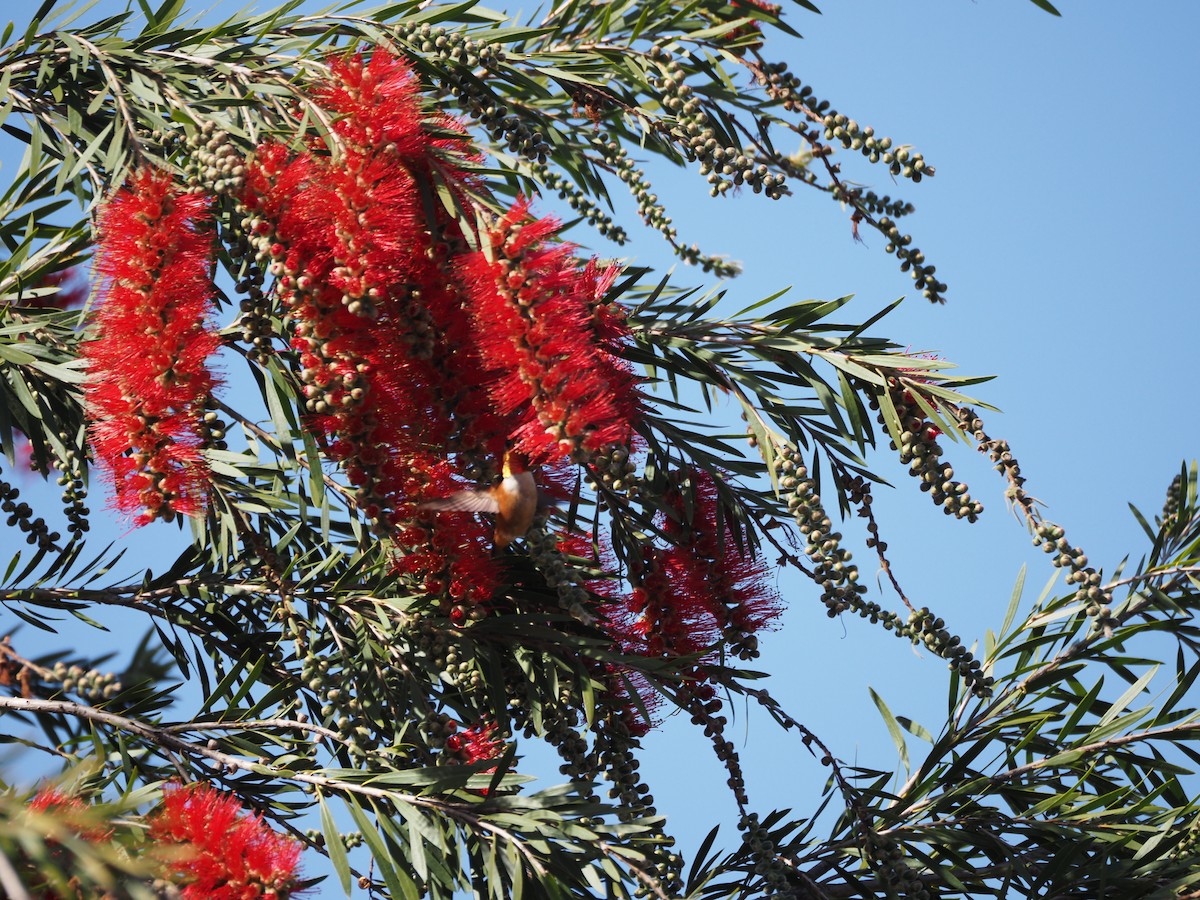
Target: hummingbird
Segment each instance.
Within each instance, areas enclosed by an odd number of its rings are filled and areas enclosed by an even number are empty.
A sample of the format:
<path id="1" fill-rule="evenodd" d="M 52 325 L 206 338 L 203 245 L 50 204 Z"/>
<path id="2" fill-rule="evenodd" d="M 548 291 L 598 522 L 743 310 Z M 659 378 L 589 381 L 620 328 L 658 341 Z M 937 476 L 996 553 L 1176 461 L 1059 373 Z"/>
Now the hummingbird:
<path id="1" fill-rule="evenodd" d="M 497 549 L 503 549 L 527 533 L 539 509 L 546 504 L 523 455 L 507 450 L 502 461 L 502 481 L 490 488 L 460 490 L 446 497 L 421 503 L 419 508 L 440 512 L 450 511 L 491 513 L 495 515 L 494 541 Z"/>

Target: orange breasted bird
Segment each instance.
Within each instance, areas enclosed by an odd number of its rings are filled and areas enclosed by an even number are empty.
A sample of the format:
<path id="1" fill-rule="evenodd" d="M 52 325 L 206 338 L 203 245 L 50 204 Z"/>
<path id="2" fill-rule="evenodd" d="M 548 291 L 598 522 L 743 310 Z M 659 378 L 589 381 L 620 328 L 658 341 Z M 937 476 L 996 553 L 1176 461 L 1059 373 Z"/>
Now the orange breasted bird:
<path id="1" fill-rule="evenodd" d="M 493 487 L 473 490 L 469 489 L 459 491 L 446 497 L 421 503 L 419 508 L 442 512 L 451 511 L 491 513 L 495 515 L 495 547 L 501 550 L 527 533 L 539 509 L 548 505 L 532 474 L 527 468 L 527 460 L 520 454 L 509 451 L 504 454 L 502 466 L 502 480 Z"/>

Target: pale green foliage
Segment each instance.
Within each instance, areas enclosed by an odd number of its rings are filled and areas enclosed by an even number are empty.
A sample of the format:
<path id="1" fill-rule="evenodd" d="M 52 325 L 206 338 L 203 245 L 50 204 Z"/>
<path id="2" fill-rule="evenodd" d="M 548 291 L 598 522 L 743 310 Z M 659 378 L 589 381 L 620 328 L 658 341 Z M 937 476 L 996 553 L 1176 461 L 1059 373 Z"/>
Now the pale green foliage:
<path id="1" fill-rule="evenodd" d="M 960 641 L 933 613 L 903 618 L 855 592 L 825 517 L 869 509 L 868 483 L 891 478 L 863 462 L 873 444 L 914 445 L 897 396 L 927 420 L 993 454 L 1024 524 L 1053 531 L 1029 501 L 1010 451 L 975 427 L 965 380 L 875 334 L 879 319 L 848 325 L 831 321 L 844 302 L 763 303 L 730 317 L 717 309 L 722 293 L 690 291 L 634 270 L 612 292 L 630 308 L 635 340 L 626 355 L 660 386 L 643 432 L 649 451 L 629 476 L 643 489 L 633 500 L 612 483 L 577 489 L 560 520 L 610 533 L 618 550 L 654 528 L 667 472 L 687 463 L 713 472 L 739 541 L 809 576 L 835 612 L 849 608 L 952 661 L 947 721 L 917 725 L 876 702 L 901 753 L 903 776 L 845 765 L 732 658 L 703 667 L 721 695 L 754 700 L 831 769 L 821 810 L 756 812 L 765 799 L 739 800 L 744 841 L 715 836 L 688 862 L 672 854 L 669 827 L 636 776 L 637 742 L 621 732 L 608 664 L 638 672 L 707 731 L 736 784 L 741 768 L 718 719 L 688 692 L 693 660 L 624 657 L 600 631 L 555 608 L 555 587 L 526 550 L 512 554 L 506 610 L 460 630 L 392 569 L 388 546 L 372 538 L 349 488 L 302 425 L 303 392 L 288 348 L 247 363 L 257 389 L 220 409 L 233 447 L 207 451 L 216 476 L 212 507 L 186 552 L 129 582 L 109 577 L 121 549 L 50 535 L 22 554 L 7 546 L 0 595 L 7 619 L 44 627 L 51 616 L 119 606 L 145 616 L 148 635 L 115 688 L 91 673 L 106 663 L 80 649 L 69 685 L 49 660 L 25 659 L 18 640 L 0 655 L 4 735 L 32 720 L 46 735 L 22 752 L 59 758 L 100 812 L 117 817 L 114 842 L 97 844 L 46 831 L 21 811 L 19 766 L 0 774 L 0 887 L 67 861 L 82 887 L 146 897 L 141 820 L 171 777 L 208 779 L 266 817 L 327 855 L 341 890 L 363 881 L 377 897 L 665 897 L 1172 897 L 1200 889 L 1199 809 L 1189 777 L 1200 722 L 1188 694 L 1197 674 L 1200 527 L 1195 468 L 1179 473 L 1172 506 L 1146 525 L 1147 550 L 1097 589 L 1096 602 L 1052 585 L 1030 606 L 1019 584 L 1003 624 L 966 667 Z M 844 204 L 855 225 L 878 228 L 907 268 L 924 260 L 891 221 L 912 207 L 846 187 L 824 130 L 831 107 L 759 52 L 756 35 L 721 2 L 570 2 L 519 23 L 472 3 L 302 11 L 298 3 L 208 26 L 185 21 L 181 2 L 80 26 L 52 3 L 0 42 L 0 115 L 28 152 L 0 199 L 0 436 L 10 472 L 25 434 L 37 466 L 82 487 L 86 456 L 78 345 L 88 316 L 25 306 L 43 278 L 87 259 L 94 205 L 138 164 L 158 164 L 217 191 L 229 188 L 196 151 L 215 127 L 243 154 L 305 116 L 308 141 L 329 137 L 303 88 L 333 51 L 388 43 L 413 62 L 432 106 L 458 104 L 479 147 L 480 208 L 519 194 L 558 193 L 603 235 L 622 244 L 639 228 L 607 218 L 608 191 L 624 182 L 646 222 L 703 271 L 731 276 L 734 267 L 678 235 L 632 156 L 698 166 L 718 195 L 736 181 L 790 203 L 807 188 Z M 511 734 L 510 751 L 491 765 L 444 765 L 445 719 L 474 723 L 488 716 Z M 532 791 L 513 762 L 524 739 L 548 741 L 563 754 L 567 786 Z M 734 396 L 748 424 L 736 441 L 701 408 L 715 389 Z M 179 675 L 201 685 L 202 709 L 175 706 Z M 55 511 L 12 507 L 8 535 Z M 237 303 L 220 298 L 229 345 L 237 346 Z M 930 170 L 906 150 L 900 172 L 915 181 Z M 938 301 L 946 287 L 930 273 L 917 283 Z M 85 517 L 78 495 L 65 499 L 68 517 Z M 792 520 L 809 529 L 805 562 Z M 788 157 L 778 134 L 809 149 Z M 568 561 L 591 578 L 598 560 Z M 1091 571 L 1071 547 L 1070 572 Z"/>

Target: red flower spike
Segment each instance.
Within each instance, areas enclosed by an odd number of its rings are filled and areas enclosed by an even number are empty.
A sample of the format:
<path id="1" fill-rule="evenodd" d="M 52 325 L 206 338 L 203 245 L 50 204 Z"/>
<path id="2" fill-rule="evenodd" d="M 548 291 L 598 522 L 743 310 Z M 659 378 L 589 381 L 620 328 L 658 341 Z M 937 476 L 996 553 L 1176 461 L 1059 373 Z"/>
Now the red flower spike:
<path id="1" fill-rule="evenodd" d="M 55 788 L 43 788 L 29 801 L 27 808 L 30 812 L 53 814 L 62 818 L 83 840 L 93 843 L 101 843 L 111 839 L 113 832 L 112 828 L 95 824 L 94 818 L 89 817 L 87 804 L 77 797 L 67 795 Z"/>
<path id="2" fill-rule="evenodd" d="M 199 195 L 182 193 L 166 173 L 144 167 L 108 201 L 100 215 L 96 270 L 104 280 L 95 339 L 83 345 L 82 353 L 90 368 L 85 390 L 93 449 L 99 462 L 113 479 L 115 508 L 128 513 L 139 512 L 137 524 L 181 514 L 198 514 L 204 509 L 211 475 L 202 453 L 204 402 L 217 384 L 207 362 L 220 346 L 219 334 L 205 326 L 214 289 L 208 274 L 213 241 L 206 230 L 210 203 Z"/>
<path id="3" fill-rule="evenodd" d="M 181 884 L 183 900 L 287 900 L 295 886 L 301 845 L 297 841 L 273 831 L 259 816 L 245 815 L 236 799 L 205 784 L 169 785 L 164 791 L 163 804 L 150 821 L 150 838 L 171 851 L 164 854 L 170 879 Z"/>
<path id="4" fill-rule="evenodd" d="M 505 746 L 504 741 L 498 737 L 498 729 L 495 723 L 485 723 L 481 722 L 469 728 L 459 730 L 447 738 L 445 742 L 446 750 L 454 756 L 461 764 L 474 764 L 497 758 L 503 754 Z M 478 793 L 485 796 L 489 793 L 487 789 L 479 789 Z M 495 766 L 483 772 L 496 772 Z M 457 728 L 457 723 L 451 723 Z"/>
<path id="5" fill-rule="evenodd" d="M 718 497 L 712 475 L 696 470 L 687 475 L 692 485 L 689 510 L 682 492 L 666 498 L 673 514 L 661 516 L 660 527 L 674 542 L 667 548 L 645 545 L 641 562 L 632 575 L 634 586 L 629 595 L 602 607 L 602 624 L 625 653 L 672 657 L 705 653 L 716 656 L 722 640 L 753 633 L 773 623 L 782 610 L 779 595 L 765 584 L 768 571 L 762 561 L 743 552 L 725 519 L 717 514 Z M 633 716 L 632 722 L 644 721 L 645 716 Z M 653 696 L 638 689 L 639 696 Z"/>
<path id="6" fill-rule="evenodd" d="M 491 258 L 482 252 L 471 253 L 457 266 L 468 295 L 474 338 L 489 375 L 489 393 L 499 413 L 523 415 L 515 434 L 515 447 L 537 465 L 578 451 L 595 452 L 614 444 L 627 445 L 633 441 L 642 402 L 631 367 L 616 355 L 617 345 L 630 335 L 621 318 L 600 302 L 617 274 L 592 262 L 581 265 L 571 245 L 545 243 L 559 227 L 552 219 L 530 219 L 526 200 L 519 201 L 488 235 L 492 248 Z"/>
<path id="7" fill-rule="evenodd" d="M 360 54 L 331 61 L 331 77 L 314 94 L 332 114 L 342 153 L 333 159 L 315 149 L 291 159 L 281 147 L 263 147 L 247 175 L 246 204 L 264 220 L 254 230 L 280 261 L 279 292 L 293 319 L 313 428 L 329 435 L 333 457 L 343 462 L 363 508 L 381 530 L 394 532 L 403 551 L 397 567 L 449 596 L 474 604 L 487 601 L 498 578 L 484 527 L 473 518 L 459 517 L 413 522 L 419 502 L 465 486 L 453 480 L 452 455 L 474 449 L 503 452 L 509 428 L 492 414 L 459 295 L 440 261 L 458 233 L 455 222 L 427 219 L 422 186 L 441 181 L 454 193 L 467 181 L 452 159 L 464 156 L 468 143 L 447 117 L 427 116 L 419 103 L 419 83 L 404 61 L 378 48 L 368 58 Z"/>

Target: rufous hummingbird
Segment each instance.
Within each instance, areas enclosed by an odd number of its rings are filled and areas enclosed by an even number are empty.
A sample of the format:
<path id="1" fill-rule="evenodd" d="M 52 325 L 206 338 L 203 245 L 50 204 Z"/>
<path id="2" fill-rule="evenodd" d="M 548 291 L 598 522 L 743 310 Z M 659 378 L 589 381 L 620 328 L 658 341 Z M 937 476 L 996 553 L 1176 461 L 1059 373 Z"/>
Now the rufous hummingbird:
<path id="1" fill-rule="evenodd" d="M 544 505 L 541 493 L 523 455 L 507 450 L 502 461 L 502 481 L 490 488 L 460 490 L 446 497 L 421 503 L 419 508 L 440 512 L 451 511 L 492 513 L 496 516 L 494 537 L 496 549 L 502 549 L 527 533 L 540 507 Z"/>

